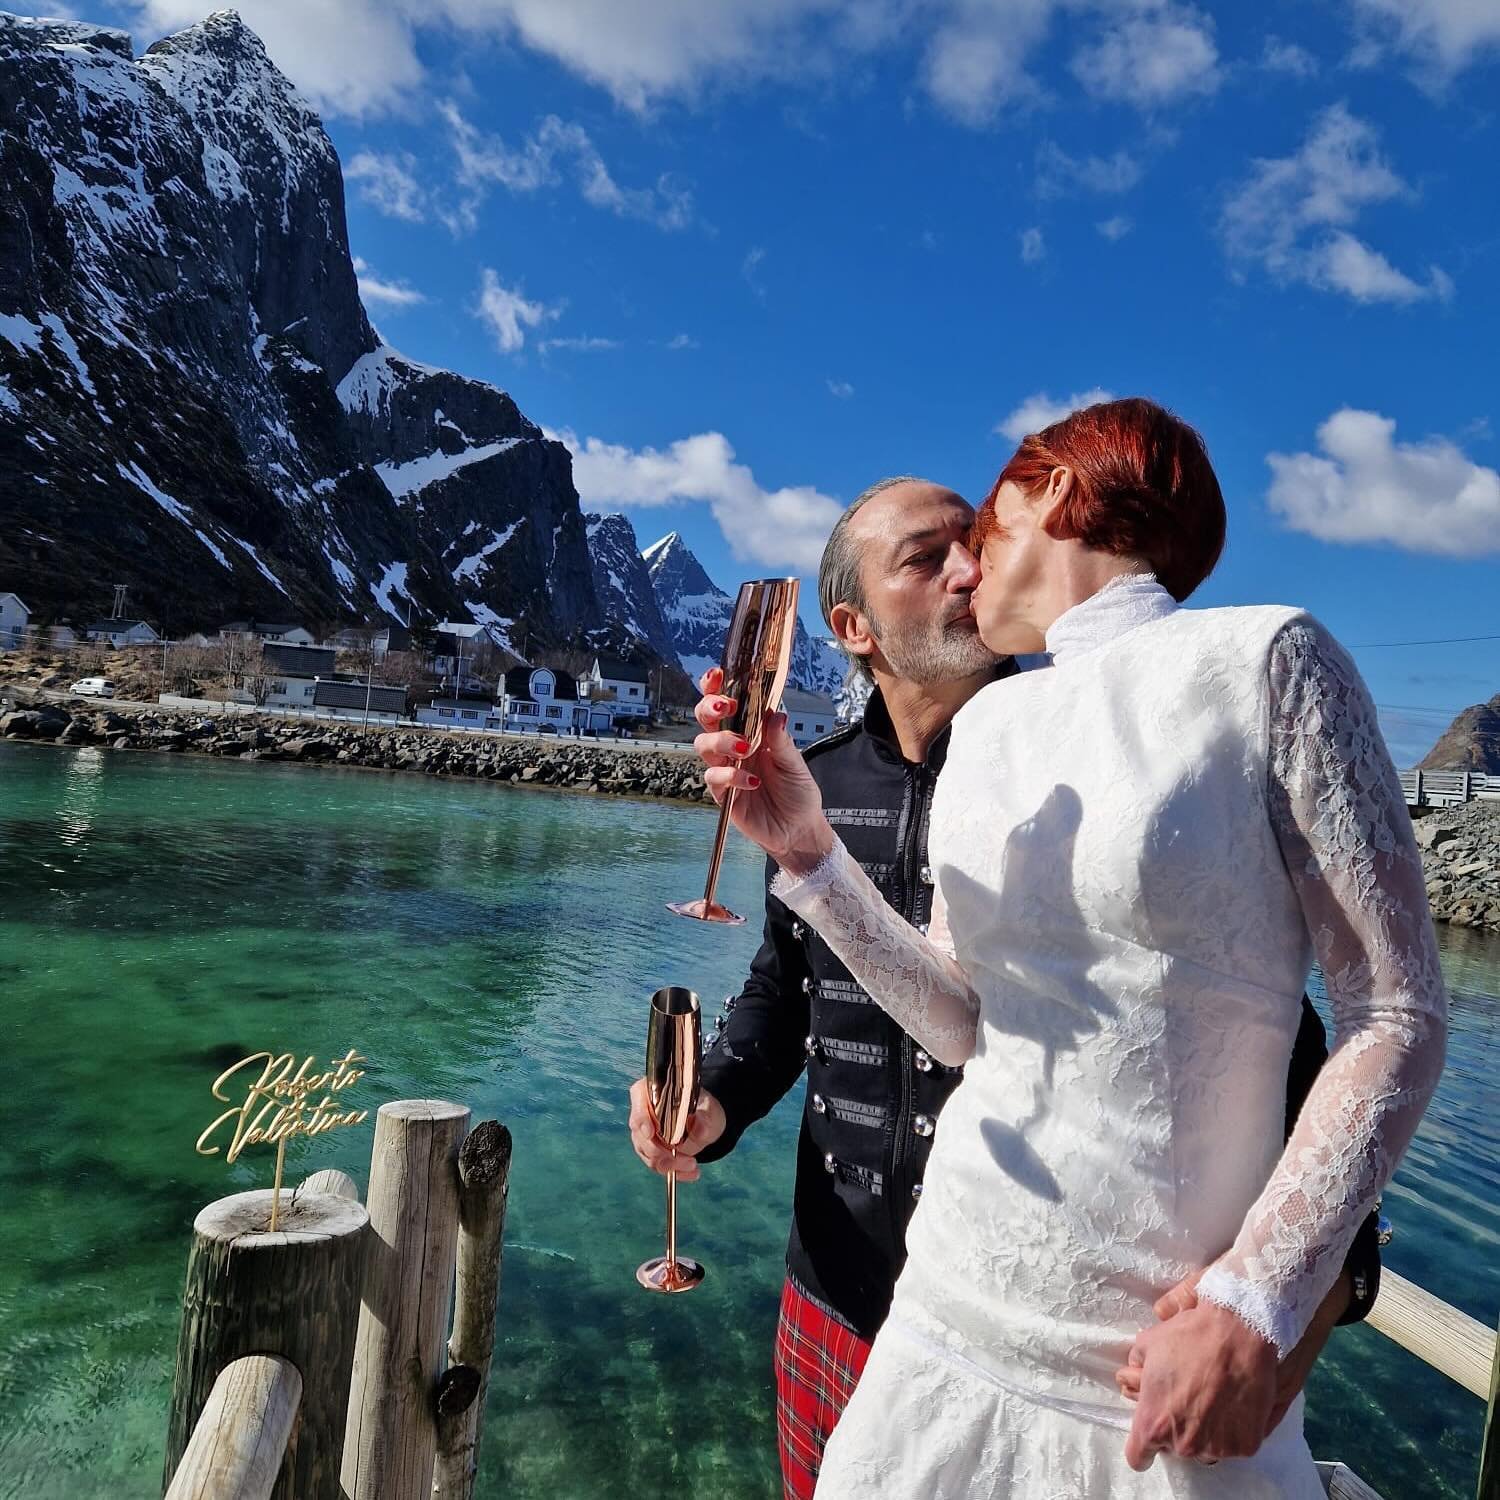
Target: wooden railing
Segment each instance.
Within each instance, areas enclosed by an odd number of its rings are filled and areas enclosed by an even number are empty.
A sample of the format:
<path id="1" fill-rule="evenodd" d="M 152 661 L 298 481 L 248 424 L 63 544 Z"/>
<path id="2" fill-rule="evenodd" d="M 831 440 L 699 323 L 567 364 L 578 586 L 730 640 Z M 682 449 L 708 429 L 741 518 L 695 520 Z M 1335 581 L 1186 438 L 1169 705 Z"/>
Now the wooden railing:
<path id="1" fill-rule="evenodd" d="M 1369 1325 L 1488 1404 L 1481 1446 L 1477 1500 L 1500 1500 L 1500 1426 L 1495 1413 L 1500 1390 L 1500 1338 L 1480 1321 L 1450 1305 L 1387 1268 L 1381 1272 L 1380 1293 L 1367 1318 Z M 1343 1464 L 1318 1465 L 1330 1500 L 1382 1500 L 1378 1493 Z"/>
<path id="2" fill-rule="evenodd" d="M 1461 805 L 1473 800 L 1500 800 L 1500 776 L 1470 771 L 1410 770 L 1399 774 L 1408 807 L 1443 807 Z"/>

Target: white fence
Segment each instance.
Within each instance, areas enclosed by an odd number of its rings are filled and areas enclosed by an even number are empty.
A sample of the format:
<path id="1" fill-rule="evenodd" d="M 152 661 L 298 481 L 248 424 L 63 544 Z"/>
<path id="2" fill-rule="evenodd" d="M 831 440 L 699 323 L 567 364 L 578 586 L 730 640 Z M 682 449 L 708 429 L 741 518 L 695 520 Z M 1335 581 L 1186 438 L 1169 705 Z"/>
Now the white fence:
<path id="1" fill-rule="evenodd" d="M 1468 771 L 1411 770 L 1399 774 L 1408 807 L 1444 807 L 1460 805 L 1473 800 L 1500 800 L 1500 776 Z"/>

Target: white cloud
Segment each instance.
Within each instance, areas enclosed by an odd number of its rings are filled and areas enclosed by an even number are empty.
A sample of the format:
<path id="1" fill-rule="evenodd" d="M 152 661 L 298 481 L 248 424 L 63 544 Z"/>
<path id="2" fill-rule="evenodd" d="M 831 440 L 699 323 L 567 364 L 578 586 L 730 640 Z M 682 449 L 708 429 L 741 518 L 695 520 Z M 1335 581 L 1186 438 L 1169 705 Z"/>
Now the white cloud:
<path id="1" fill-rule="evenodd" d="M 1126 193 L 1138 184 L 1143 174 L 1142 166 L 1127 150 L 1119 149 L 1107 157 L 1090 155 L 1075 159 L 1054 142 L 1046 141 L 1037 152 L 1036 192 L 1043 198 L 1061 198 L 1077 191 L 1109 195 Z"/>
<path id="2" fill-rule="evenodd" d="M 1472 64 L 1500 52 L 1500 7 L 1491 0 L 1353 0 L 1357 12 L 1364 17 L 1374 35 L 1385 39 L 1414 59 L 1424 80 L 1439 85 Z"/>
<path id="3" fill-rule="evenodd" d="M 1285 41 L 1274 35 L 1269 35 L 1265 40 L 1260 65 L 1266 71 L 1282 73 L 1297 78 L 1311 78 L 1319 72 L 1318 58 L 1307 49 L 1297 44 Z"/>
<path id="4" fill-rule="evenodd" d="M 994 427 L 995 432 L 1017 442 L 1029 434 L 1036 433 L 1084 407 L 1114 400 L 1113 393 L 1097 387 L 1058 400 L 1043 392 L 1035 393 L 1024 400 Z"/>
<path id="5" fill-rule="evenodd" d="M 1110 241 L 1115 242 L 1125 237 L 1133 229 L 1133 221 L 1125 215 L 1115 215 L 1108 219 L 1097 222 L 1095 226 L 1100 235 Z"/>
<path id="6" fill-rule="evenodd" d="M 766 256 L 766 252 L 763 246 L 752 246 L 746 254 L 741 264 L 741 275 L 756 297 L 764 303 L 767 296 L 766 290 L 758 275 L 759 269 Z"/>
<path id="7" fill-rule="evenodd" d="M 1211 94 L 1221 81 L 1211 18 L 1188 6 L 1168 2 L 1164 4 L 1145 6 L 1106 25 L 1103 36 L 1077 50 L 1070 69 L 1087 91 L 1098 98 L 1125 102 L 1147 110 L 1191 96 Z"/>
<path id="8" fill-rule="evenodd" d="M 365 303 L 388 308 L 397 309 L 425 303 L 428 299 L 424 294 L 403 281 L 383 278 L 362 258 L 355 256 L 352 262 L 357 278 L 360 294 Z"/>
<path id="9" fill-rule="evenodd" d="M 1330 416 L 1317 430 L 1318 453 L 1269 454 L 1267 460 L 1274 477 L 1267 497 L 1270 507 L 1292 529 L 1337 543 L 1388 543 L 1409 551 L 1464 557 L 1500 553 L 1500 472 L 1473 462 L 1450 439 L 1435 437 L 1409 443 L 1395 441 L 1396 422 L 1375 412 L 1344 408 Z"/>
<path id="10" fill-rule="evenodd" d="M 852 398 L 856 392 L 852 384 L 846 381 L 829 378 L 826 382 L 829 393 L 839 400 L 846 400 Z"/>
<path id="11" fill-rule="evenodd" d="M 688 502 L 707 503 L 735 556 L 769 567 L 816 571 L 826 539 L 843 509 L 839 502 L 808 485 L 767 490 L 757 482 L 749 466 L 737 462 L 730 442 L 719 432 L 704 432 L 676 441 L 665 449 L 633 449 L 565 431 L 556 435 L 573 453 L 574 482 L 586 507 L 653 507 Z"/>
<path id="12" fill-rule="evenodd" d="M 538 328 L 544 321 L 558 317 L 561 308 L 527 300 L 519 290 L 504 287 L 493 269 L 486 267 L 482 270 L 480 293 L 476 311 L 489 328 L 501 353 L 517 353 L 525 344 L 526 328 Z"/>
<path id="13" fill-rule="evenodd" d="M 344 180 L 358 185 L 360 196 L 384 215 L 412 222 L 422 222 L 426 216 L 426 195 L 416 176 L 417 167 L 415 159 L 410 153 L 378 153 L 366 150 L 358 152 L 344 167 Z"/>
<path id="14" fill-rule="evenodd" d="M 591 336 L 570 336 L 539 341 L 537 347 L 543 354 L 556 350 L 571 352 L 595 352 L 616 350 L 622 347 L 620 341 L 611 338 Z"/>
<path id="15" fill-rule="evenodd" d="M 695 350 L 700 347 L 699 340 L 686 333 L 680 333 L 673 336 L 667 343 L 666 347 L 673 351 Z"/>
<path id="16" fill-rule="evenodd" d="M 1076 74 L 1091 92 L 1151 108 L 1215 86 L 1219 74 L 1210 21 L 1184 0 L 768 0 L 398 0 L 237 0 L 239 10 L 281 68 L 320 111 L 359 118 L 417 109 L 435 81 L 420 59 L 425 34 L 459 37 L 460 45 L 517 44 L 549 58 L 638 114 L 674 98 L 693 102 L 714 88 L 827 81 L 857 60 L 883 54 L 916 59 L 918 82 L 939 108 L 963 124 L 987 125 L 1000 109 L 1044 101 L 1048 93 L 1033 69 L 1058 15 L 1071 15 L 1085 38 L 1073 61 Z M 222 0 L 121 0 L 150 39 L 205 17 Z M 1375 9 L 1383 0 L 1360 0 Z"/>
<path id="17" fill-rule="evenodd" d="M 1019 236 L 1021 262 L 1027 264 L 1036 264 L 1045 258 L 1046 249 L 1043 231 L 1038 227 L 1033 226 L 1026 229 Z"/>
<path id="18" fill-rule="evenodd" d="M 1355 236 L 1350 228 L 1369 205 L 1413 197 L 1410 189 L 1379 153 L 1375 128 L 1337 104 L 1320 113 L 1303 145 L 1289 157 L 1255 160 L 1249 178 L 1231 194 L 1220 217 L 1220 234 L 1232 264 L 1240 273 L 1247 264 L 1259 264 L 1276 279 L 1341 292 L 1363 302 L 1407 303 L 1432 298 L 1446 300 L 1452 293 L 1452 280 L 1436 266 L 1429 269 L 1426 280 L 1420 283 Z"/>
<path id="19" fill-rule="evenodd" d="M 653 188 L 626 188 L 617 183 L 586 130 L 554 115 L 545 116 L 518 148 L 511 149 L 500 136 L 478 131 L 451 99 L 438 107 L 448 125 L 457 163 L 457 180 L 466 193 L 458 208 L 447 215 L 451 229 L 472 229 L 477 221 L 477 210 L 491 184 L 498 183 L 514 193 L 529 193 L 561 181 L 565 171 L 570 174 L 585 201 L 608 212 L 654 224 L 664 230 L 681 230 L 693 221 L 693 195 L 664 173 Z"/>

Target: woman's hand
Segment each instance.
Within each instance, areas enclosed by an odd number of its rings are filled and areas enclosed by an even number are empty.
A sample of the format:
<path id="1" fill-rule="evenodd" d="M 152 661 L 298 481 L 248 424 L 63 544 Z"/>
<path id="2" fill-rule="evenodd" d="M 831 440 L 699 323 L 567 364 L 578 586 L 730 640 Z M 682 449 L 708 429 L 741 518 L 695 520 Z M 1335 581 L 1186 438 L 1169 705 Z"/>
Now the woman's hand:
<path id="1" fill-rule="evenodd" d="M 707 768 L 704 779 L 716 801 L 722 804 L 730 786 L 737 789 L 731 816 L 733 824 L 792 876 L 804 875 L 826 856 L 833 845 L 833 832 L 823 813 L 820 792 L 786 730 L 786 714 L 767 715 L 759 749 L 751 756 L 747 742 L 731 731 L 719 728 L 723 720 L 736 710 L 735 700 L 722 696 L 722 669 L 714 666 L 705 673 L 698 684 L 705 695 L 694 711 L 702 731 L 693 744 Z"/>
<path id="2" fill-rule="evenodd" d="M 1213 1303 L 1195 1300 L 1195 1305 L 1182 1307 L 1164 1321 L 1139 1335 L 1131 1352 L 1131 1365 L 1140 1364 L 1139 1395 L 1124 1453 L 1128 1464 L 1135 1470 L 1148 1469 L 1159 1451 L 1207 1462 L 1255 1454 L 1266 1436 L 1277 1398 L 1277 1350 L 1234 1313 Z"/>

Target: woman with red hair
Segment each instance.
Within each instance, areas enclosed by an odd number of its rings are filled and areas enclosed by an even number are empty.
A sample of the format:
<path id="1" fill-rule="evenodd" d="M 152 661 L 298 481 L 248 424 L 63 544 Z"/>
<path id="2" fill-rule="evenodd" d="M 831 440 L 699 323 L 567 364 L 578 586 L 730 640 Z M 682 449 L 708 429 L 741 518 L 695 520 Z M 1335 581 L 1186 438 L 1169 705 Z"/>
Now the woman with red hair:
<path id="1" fill-rule="evenodd" d="M 1339 1272 L 1348 1243 L 1407 1146 L 1442 1068 L 1446 1005 L 1420 859 L 1369 696 L 1349 658 L 1316 621 L 1292 607 L 1181 609 L 1223 549 L 1225 504 L 1201 438 L 1160 406 L 1136 399 L 1090 407 L 1024 440 L 981 509 L 974 533 L 984 575 L 970 602 L 983 641 L 996 653 L 1050 652 L 1052 666 L 989 685 L 959 712 L 933 806 L 929 850 L 938 893 L 926 938 L 899 918 L 833 834 L 802 760 L 778 723 L 752 761 L 738 763 L 705 698 L 698 743 L 715 796 L 736 785 L 735 822 L 782 866 L 772 891 L 820 933 L 871 995 L 937 1060 L 966 1069 L 941 1118 L 890 1315 L 826 1455 L 817 1493 L 824 1498 L 1320 1500 L 1323 1492 L 1301 1433 L 1301 1398 L 1275 1420 L 1275 1374 Z M 1283 1147 L 1284 1086 L 1306 972 L 1319 961 L 1338 1030 L 1336 1046 Z M 1195 1303 L 1154 1327 L 1153 1301 L 1201 1265 Z"/>

